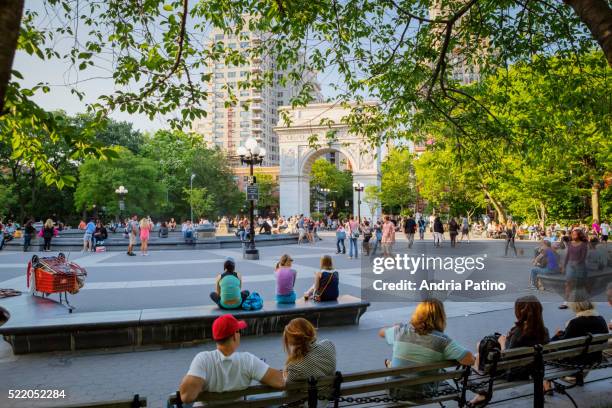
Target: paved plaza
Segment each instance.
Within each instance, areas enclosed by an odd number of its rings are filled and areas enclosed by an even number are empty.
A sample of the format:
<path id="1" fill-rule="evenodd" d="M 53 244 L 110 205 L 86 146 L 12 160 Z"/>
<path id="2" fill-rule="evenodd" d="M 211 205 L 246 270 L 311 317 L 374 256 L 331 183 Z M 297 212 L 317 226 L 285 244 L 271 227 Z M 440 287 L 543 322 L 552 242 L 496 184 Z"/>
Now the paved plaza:
<path id="1" fill-rule="evenodd" d="M 291 253 L 298 276 L 295 287 L 298 295 L 310 287 L 321 255 L 333 254 L 336 268 L 340 271 L 341 293 L 360 296 L 360 274 L 361 262 L 335 253 L 335 238 L 324 233 L 324 240 L 315 244 L 260 247 L 261 260 L 243 261 L 240 249 L 180 251 L 151 251 L 148 257 L 131 257 L 119 252 L 95 254 L 72 253 L 70 258 L 86 268 L 88 275 L 85 288 L 70 300 L 77 307 L 76 314 L 101 311 L 210 305 L 209 292 L 213 290 L 215 275 L 221 271 L 223 259 L 230 255 L 237 260 L 237 270 L 244 275 L 244 288 L 260 293 L 265 300 L 272 300 L 274 293 L 273 267 L 283 253 Z M 127 398 L 136 393 L 147 397 L 151 407 L 162 407 L 168 394 L 174 391 L 195 353 L 215 347 L 211 342 L 185 348 L 93 351 L 73 353 L 54 353 L 13 356 L 7 344 L 3 342 L 0 348 L 0 407 L 35 407 Z M 414 243 L 413 254 L 469 256 L 486 254 L 487 279 L 506 281 L 509 289 L 505 294 L 447 302 L 448 324 L 447 333 L 474 351 L 476 342 L 485 335 L 496 331 L 505 332 L 514 324 L 513 301 L 518 296 L 538 293 L 527 289 L 533 242 L 517 242 L 517 247 L 523 250 L 523 256 L 504 258 L 504 242 L 500 240 L 477 240 L 449 249 L 447 241 L 442 249 L 434 249 L 430 239 Z M 345 371 L 380 368 L 392 351 L 377 335 L 377 328 L 409 319 L 414 303 L 381 302 L 372 304 L 358 326 L 320 329 L 320 336 L 336 342 L 338 353 L 338 369 Z M 0 252 L 0 287 L 25 290 L 25 266 L 32 253 Z M 251 351 L 275 367 L 282 367 L 284 360 L 280 334 L 243 338 L 241 349 Z M 63 401 L 16 401 L 7 399 L 8 389 L 64 389 L 68 398 Z M 571 316 L 571 312 L 556 309 L 561 297 L 554 293 L 537 294 L 544 303 L 545 321 L 550 331 L 561 328 Z M 588 397 L 593 404 L 601 397 L 602 404 L 610 396 L 603 390 L 612 389 L 610 379 L 588 385 L 585 390 L 597 397 Z M 604 303 L 598 303 L 598 309 L 609 320 L 612 316 L 612 309 Z M 554 397 L 556 406 L 565 404 L 563 397 Z M 407 246 L 401 238 L 397 243 L 398 247 Z M 531 403 L 524 400 L 524 407 Z"/>

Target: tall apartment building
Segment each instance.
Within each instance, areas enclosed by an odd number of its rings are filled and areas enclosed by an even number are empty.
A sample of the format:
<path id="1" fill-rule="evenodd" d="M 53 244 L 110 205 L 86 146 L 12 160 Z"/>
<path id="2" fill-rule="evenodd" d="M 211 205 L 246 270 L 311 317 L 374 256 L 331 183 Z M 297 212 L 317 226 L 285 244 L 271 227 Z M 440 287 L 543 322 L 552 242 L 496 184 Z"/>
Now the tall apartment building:
<path id="1" fill-rule="evenodd" d="M 278 137 L 273 130 L 278 121 L 278 107 L 290 104 L 291 99 L 300 89 L 295 85 L 281 85 L 279 80 L 285 72 L 277 68 L 274 59 L 268 55 L 260 57 L 251 57 L 250 62 L 241 66 L 227 65 L 221 61 L 210 67 L 211 79 L 209 84 L 208 117 L 193 122 L 192 131 L 199 133 L 210 146 L 218 146 L 232 154 L 251 136 L 255 137 L 267 152 L 263 166 L 277 166 L 279 162 L 279 152 Z M 225 34 L 219 30 L 211 32 L 209 42 L 222 42 L 227 48 L 245 51 L 265 40 L 265 36 L 254 32 L 245 31 L 237 35 Z M 246 80 L 249 73 L 255 74 L 272 71 L 274 76 L 274 83 L 261 89 L 239 89 L 238 82 Z M 303 81 L 312 83 L 316 100 L 321 101 L 320 87 L 313 72 L 303 75 Z M 239 102 L 236 106 L 226 108 L 225 104 L 228 100 L 228 87 L 233 88 Z M 243 103 L 248 103 L 248 110 L 243 107 Z"/>
<path id="2" fill-rule="evenodd" d="M 468 62 L 458 49 L 454 49 L 449 51 L 448 61 L 448 65 L 452 70 L 452 75 L 453 79 L 464 85 L 479 81 L 480 79 L 480 66 L 469 64 Z M 447 16 L 448 13 L 444 11 L 437 1 L 433 3 L 435 4 L 429 8 L 429 15 L 430 19 Z M 488 44 L 488 39 L 480 39 L 481 46 L 479 51 L 484 53 Z M 456 25 L 461 23 L 461 18 L 460 18 Z M 440 29 L 443 30 L 444 26 L 440 25 Z"/>

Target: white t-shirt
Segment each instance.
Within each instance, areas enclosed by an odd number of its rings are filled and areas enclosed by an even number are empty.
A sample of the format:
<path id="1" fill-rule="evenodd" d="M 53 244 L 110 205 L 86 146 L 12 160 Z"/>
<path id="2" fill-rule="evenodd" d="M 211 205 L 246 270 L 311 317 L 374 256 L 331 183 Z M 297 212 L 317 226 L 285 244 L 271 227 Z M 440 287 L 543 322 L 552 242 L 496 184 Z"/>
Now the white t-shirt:
<path id="1" fill-rule="evenodd" d="M 227 357 L 217 350 L 198 353 L 194 358 L 187 374 L 204 379 L 206 383 L 204 390 L 211 392 L 218 392 L 247 389 L 253 380 L 260 381 L 266 373 L 269 367 L 267 364 L 252 354 L 247 352 L 237 352 Z"/>
<path id="2" fill-rule="evenodd" d="M 602 223 L 600 226 L 602 235 L 609 235 L 609 230 L 610 228 L 608 224 L 606 223 Z"/>

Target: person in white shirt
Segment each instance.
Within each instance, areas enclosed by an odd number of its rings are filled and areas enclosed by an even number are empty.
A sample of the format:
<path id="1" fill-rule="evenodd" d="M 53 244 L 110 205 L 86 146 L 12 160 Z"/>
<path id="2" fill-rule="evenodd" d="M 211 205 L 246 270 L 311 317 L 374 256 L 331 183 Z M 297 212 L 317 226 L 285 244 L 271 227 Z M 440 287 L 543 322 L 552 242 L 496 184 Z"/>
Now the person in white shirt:
<path id="1" fill-rule="evenodd" d="M 189 403 L 195 401 L 202 391 L 213 392 L 221 392 L 247 389 L 253 380 L 278 389 L 284 388 L 285 384 L 282 372 L 268 366 L 265 362 L 248 352 L 236 352 L 240 344 L 240 330 L 247 327 L 246 322 L 237 320 L 229 313 L 216 319 L 213 323 L 212 329 L 213 337 L 217 344 L 216 350 L 198 353 L 193 360 L 187 373 L 179 387 L 180 395 L 182 402 Z"/>
<path id="2" fill-rule="evenodd" d="M 607 244 L 610 229 L 610 225 L 605 220 L 600 224 L 601 234 L 601 238 L 602 242 L 606 242 Z"/>

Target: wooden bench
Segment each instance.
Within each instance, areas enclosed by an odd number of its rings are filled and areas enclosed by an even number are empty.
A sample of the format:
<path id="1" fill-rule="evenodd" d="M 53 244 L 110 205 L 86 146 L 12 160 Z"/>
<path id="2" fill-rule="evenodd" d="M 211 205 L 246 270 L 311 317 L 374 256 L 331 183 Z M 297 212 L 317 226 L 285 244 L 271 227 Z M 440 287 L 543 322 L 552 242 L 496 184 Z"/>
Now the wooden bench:
<path id="1" fill-rule="evenodd" d="M 519 348 L 489 354 L 490 361 L 482 374 L 477 373 L 470 367 L 462 367 L 451 361 L 400 368 L 372 370 L 345 374 L 338 372 L 335 376 L 311 379 L 307 382 L 288 384 L 285 390 L 281 391 L 262 385 L 252 386 L 244 390 L 221 393 L 202 392 L 197 399 L 207 407 L 248 407 L 255 408 L 302 403 L 310 408 L 327 406 L 327 401 L 332 401 L 334 407 L 403 407 L 455 400 L 460 408 L 466 405 L 468 391 L 475 392 L 484 391 L 488 403 L 496 391 L 533 383 L 534 391 L 534 407 L 543 408 L 544 396 L 542 384 L 544 380 L 555 380 L 568 376 L 576 377 L 576 384 L 582 386 L 586 367 L 556 363 L 561 360 L 610 349 L 609 340 L 612 334 L 601 334 L 553 342 L 543 346 Z M 446 384 L 430 395 L 415 400 L 399 400 L 389 397 L 388 389 L 436 382 Z M 532 367 L 530 379 L 510 381 L 501 373 L 518 367 Z M 182 408 L 179 392 L 169 395 L 168 407 Z"/>
<path id="2" fill-rule="evenodd" d="M 65 408 L 138 408 L 147 407 L 147 398 L 142 398 L 137 394 L 130 400 L 120 400 L 103 402 L 88 404 L 81 404 L 65 406 Z"/>

